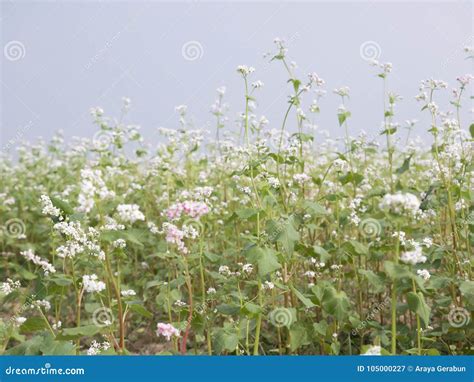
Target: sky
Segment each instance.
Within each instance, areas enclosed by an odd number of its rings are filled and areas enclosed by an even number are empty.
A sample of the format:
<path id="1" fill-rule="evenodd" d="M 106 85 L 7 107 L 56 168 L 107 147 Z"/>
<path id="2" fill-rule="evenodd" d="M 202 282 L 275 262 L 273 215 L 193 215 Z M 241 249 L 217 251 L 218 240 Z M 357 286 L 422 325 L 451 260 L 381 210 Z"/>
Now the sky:
<path id="1" fill-rule="evenodd" d="M 336 114 L 341 99 L 331 91 L 342 86 L 350 87 L 350 97 L 347 106 L 352 113 L 349 123 L 351 136 L 365 130 L 371 137 L 379 134 L 383 117 L 383 84 L 367 61 L 371 58 L 394 64 L 388 80 L 388 89 L 404 97 L 397 108 L 395 120 L 403 125 L 406 119 L 419 119 L 414 134 L 427 137 L 428 118 L 420 112 L 420 105 L 414 100 L 420 81 L 431 77 L 444 80 L 453 87 L 458 76 L 473 72 L 473 60 L 465 60 L 463 46 L 473 45 L 473 3 L 469 1 L 432 1 L 412 2 L 362 1 L 352 2 L 330 1 L 248 1 L 242 2 L 214 1 L 20 1 L 2 0 L 1 5 L 1 42 L 0 147 L 4 151 L 13 148 L 22 140 L 35 141 L 39 136 L 49 140 L 57 130 L 62 130 L 67 140 L 73 136 L 92 137 L 96 130 L 89 111 L 91 107 L 102 107 L 108 116 L 119 116 L 123 97 L 131 98 L 131 109 L 125 121 L 141 126 L 142 134 L 151 142 L 158 140 L 157 127 L 173 128 L 178 126 L 177 105 L 186 104 L 194 125 L 212 130 L 215 123 L 209 109 L 216 96 L 216 88 L 225 85 L 227 89 L 225 100 L 230 106 L 227 131 L 237 130 L 235 119 L 244 107 L 244 85 L 235 68 L 244 64 L 257 68 L 250 80 L 262 80 L 265 86 L 256 93 L 257 105 L 256 114 L 267 116 L 270 128 L 279 128 L 287 105 L 287 97 L 291 92 L 282 62 L 270 62 L 263 54 L 275 50 L 273 40 L 278 37 L 287 41 L 289 59 L 297 64 L 296 74 L 304 80 L 309 72 L 315 72 L 326 81 L 327 94 L 321 101 L 321 113 L 314 118 L 318 128 L 340 138 L 344 133 L 338 125 Z M 472 120 L 472 104 L 466 99 L 461 119 L 466 124 Z M 437 99 L 443 108 L 450 102 L 447 90 Z M 303 106 L 308 107 L 312 99 L 309 94 Z"/>

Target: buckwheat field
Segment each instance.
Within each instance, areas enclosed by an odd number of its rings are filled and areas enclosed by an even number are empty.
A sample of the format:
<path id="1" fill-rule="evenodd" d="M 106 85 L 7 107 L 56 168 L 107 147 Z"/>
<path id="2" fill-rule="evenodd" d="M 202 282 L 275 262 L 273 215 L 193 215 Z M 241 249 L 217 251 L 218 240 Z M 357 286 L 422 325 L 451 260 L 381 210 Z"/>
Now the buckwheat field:
<path id="1" fill-rule="evenodd" d="M 67 144 L 59 134 L 48 143 L 26 144 L 0 157 L 0 354 L 136 354 L 283 355 L 472 354 L 473 346 L 474 283 L 472 279 L 474 231 L 473 190 L 473 123 L 460 117 L 462 110 L 472 108 L 470 84 L 474 79 L 469 73 L 447 83 L 433 78 L 421 81 L 419 95 L 402 102 L 418 102 L 420 113 L 429 117 L 429 124 L 413 120 L 397 124 L 396 106 L 402 97 L 389 91 L 392 64 L 373 61 L 366 68 L 378 77 L 384 93 L 384 108 L 372 110 L 381 117 L 380 136 L 370 138 L 351 125 L 350 88 L 328 89 L 317 73 L 301 74 L 291 65 L 284 43 L 276 38 L 274 54 L 267 59 L 288 73 L 289 100 L 278 121 L 268 122 L 258 111 L 259 89 L 258 70 L 242 64 L 234 73 L 243 80 L 239 123 L 229 118 L 224 87 L 219 88 L 211 112 L 215 125 L 212 133 L 194 128 L 184 105 L 176 107 L 178 129 L 159 128 L 161 138 L 150 144 L 141 137 L 138 126 L 129 123 L 127 113 L 132 104 L 125 98 L 121 115 L 114 119 L 98 106 L 90 111 L 98 132 L 91 138 L 78 138 Z M 333 113 L 340 140 L 323 139 L 315 131 L 322 97 L 339 97 L 341 106 Z M 415 139 L 419 131 L 429 132 L 431 138 L 420 141 Z M 439 102 L 440 94 L 449 92 L 450 102 Z M 465 56 L 472 61 L 473 49 L 466 47 Z"/>

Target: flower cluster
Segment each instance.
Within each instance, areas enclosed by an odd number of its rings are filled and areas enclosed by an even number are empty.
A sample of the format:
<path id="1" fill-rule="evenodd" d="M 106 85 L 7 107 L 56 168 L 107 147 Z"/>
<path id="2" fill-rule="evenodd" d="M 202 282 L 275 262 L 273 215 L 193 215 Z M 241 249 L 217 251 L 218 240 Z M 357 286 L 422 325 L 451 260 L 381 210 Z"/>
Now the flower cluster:
<path id="1" fill-rule="evenodd" d="M 106 341 L 100 343 L 95 340 L 93 340 L 88 350 L 87 351 L 87 355 L 91 356 L 100 354 L 103 351 L 105 351 L 109 349 L 110 347 L 110 343 Z"/>
<path id="2" fill-rule="evenodd" d="M 80 191 L 78 199 L 78 212 L 90 212 L 95 204 L 95 198 L 103 199 L 107 199 L 115 197 L 115 192 L 109 190 L 106 185 L 102 178 L 102 174 L 100 170 L 84 169 L 81 172 L 81 178 Z"/>
<path id="3" fill-rule="evenodd" d="M 42 213 L 53 217 L 60 217 L 61 213 L 61 211 L 59 208 L 55 207 L 54 206 L 49 196 L 45 195 L 41 195 L 40 199 L 42 206 Z"/>
<path id="4" fill-rule="evenodd" d="M 84 275 L 82 278 L 82 282 L 84 290 L 89 293 L 93 293 L 100 292 L 106 289 L 106 284 L 103 282 L 98 280 L 98 276 L 95 274 L 91 274 L 93 275 Z"/>
<path id="5" fill-rule="evenodd" d="M 406 251 L 401 254 L 400 260 L 405 263 L 415 265 L 421 263 L 425 263 L 427 259 L 427 257 L 423 255 L 422 249 L 420 246 L 416 246 L 413 250 L 409 251 Z"/>
<path id="6" fill-rule="evenodd" d="M 6 280 L 7 281 L 0 284 L 0 292 L 4 294 L 4 295 L 8 295 L 21 287 L 21 283 L 18 281 L 13 281 L 13 280 L 9 278 Z"/>
<path id="7" fill-rule="evenodd" d="M 398 215 L 407 214 L 412 216 L 416 216 L 419 212 L 420 202 L 418 198 L 414 195 L 410 193 L 403 193 L 399 192 L 394 194 L 385 194 L 379 206 L 383 210 L 387 210 L 395 214 L 400 214 Z"/>
<path id="8" fill-rule="evenodd" d="M 209 212 L 209 208 L 207 204 L 203 202 L 199 201 L 185 201 L 181 203 L 179 202 L 172 205 L 167 209 L 165 213 L 169 220 L 177 220 L 181 218 L 182 214 L 184 214 L 192 218 L 198 219 Z"/>
<path id="9" fill-rule="evenodd" d="M 179 337 L 180 333 L 180 331 L 173 326 L 174 325 L 163 323 L 158 323 L 157 326 L 157 330 L 156 332 L 157 336 L 163 336 L 168 341 L 170 341 L 172 337 Z"/>
<path id="10" fill-rule="evenodd" d="M 41 266 L 44 272 L 44 275 L 47 276 L 51 273 L 55 273 L 56 271 L 55 267 L 52 265 L 46 260 L 36 255 L 32 249 L 28 249 L 28 250 L 20 252 L 21 257 L 22 256 L 27 260 L 38 266 Z"/>
<path id="11" fill-rule="evenodd" d="M 88 229 L 88 233 L 84 232 L 80 222 L 76 221 L 70 221 L 68 222 L 59 222 L 54 225 L 55 230 L 66 238 L 65 244 L 58 247 L 56 250 L 58 257 L 63 258 L 74 258 L 76 255 L 87 252 L 91 255 L 96 257 L 100 260 L 105 260 L 105 254 L 103 250 L 101 250 L 98 240 L 98 231 L 90 226 Z"/>
<path id="12" fill-rule="evenodd" d="M 126 222 L 133 224 L 137 221 L 142 221 L 146 220 L 144 214 L 140 211 L 140 207 L 136 204 L 121 204 L 117 206 L 117 212 L 121 221 Z"/>

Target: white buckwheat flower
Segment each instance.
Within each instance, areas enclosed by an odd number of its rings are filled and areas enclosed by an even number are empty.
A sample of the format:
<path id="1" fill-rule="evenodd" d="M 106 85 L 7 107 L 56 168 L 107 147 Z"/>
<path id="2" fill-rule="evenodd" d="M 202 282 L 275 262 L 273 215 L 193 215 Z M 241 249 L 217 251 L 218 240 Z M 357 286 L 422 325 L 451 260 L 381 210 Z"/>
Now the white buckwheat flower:
<path id="1" fill-rule="evenodd" d="M 267 281 L 265 281 L 262 287 L 266 290 L 270 290 L 274 289 L 275 286 L 273 282 Z"/>
<path id="2" fill-rule="evenodd" d="M 254 72 L 255 70 L 255 68 L 246 66 L 247 65 L 239 65 L 237 68 L 237 72 L 241 73 L 244 77 L 245 77 Z"/>
<path id="3" fill-rule="evenodd" d="M 370 346 L 372 347 L 368 348 L 366 352 L 360 355 L 367 356 L 380 356 L 381 354 L 381 347 L 379 346 Z"/>
<path id="4" fill-rule="evenodd" d="M 101 352 L 109 349 L 110 347 L 110 343 L 106 341 L 105 341 L 102 343 L 98 343 L 97 341 L 93 340 L 90 347 L 87 351 L 87 355 L 91 356 L 100 354 Z"/>
<path id="5" fill-rule="evenodd" d="M 137 295 L 135 294 L 137 293 L 133 290 L 132 289 L 128 290 L 125 290 L 121 291 L 121 295 L 124 297 L 129 297 Z"/>
<path id="6" fill-rule="evenodd" d="M 112 244 L 113 247 L 116 248 L 120 248 L 122 249 L 126 247 L 126 242 L 125 240 L 120 238 L 120 239 L 115 240 Z"/>
<path id="7" fill-rule="evenodd" d="M 15 318 L 15 323 L 17 326 L 21 326 L 25 321 L 26 323 L 27 318 L 25 317 L 20 316 Z"/>
<path id="8" fill-rule="evenodd" d="M 98 278 L 96 274 L 91 274 L 93 275 L 84 275 L 83 278 L 83 286 L 85 291 L 89 293 L 100 292 L 106 289 L 106 285 L 103 281 L 98 281 Z"/>
<path id="9" fill-rule="evenodd" d="M 214 294 L 216 293 L 216 289 L 212 287 L 210 287 L 209 289 L 208 287 L 207 294 L 212 295 L 210 294 Z"/>
<path id="10" fill-rule="evenodd" d="M 39 308 L 43 307 L 45 311 L 47 311 L 51 309 L 51 305 L 49 301 L 42 299 L 44 300 L 37 300 L 31 305 L 34 306 L 35 306 Z"/>
<path id="11" fill-rule="evenodd" d="M 427 259 L 422 253 L 422 249 L 420 246 L 416 246 L 414 250 L 410 251 L 403 252 L 400 258 L 401 261 L 407 264 L 411 264 L 413 265 L 421 263 L 425 263 Z"/>
<path id="12" fill-rule="evenodd" d="M 245 273 L 249 274 L 252 273 L 253 269 L 253 265 L 251 264 L 244 264 L 242 267 L 242 271 Z"/>
<path id="13" fill-rule="evenodd" d="M 45 276 L 48 276 L 50 272 L 51 273 L 55 273 L 56 269 L 46 260 L 41 258 L 40 257 L 35 255 L 32 249 L 28 249 L 28 250 L 20 252 L 21 257 L 22 256 L 29 261 L 30 261 L 34 264 L 42 267 Z"/>
<path id="14" fill-rule="evenodd" d="M 402 214 L 408 214 L 414 216 L 419 212 L 420 202 L 418 198 L 414 195 L 409 193 L 398 193 L 394 194 L 385 194 L 379 206 L 382 210 L 388 210 L 393 213 L 401 215 Z"/>
<path id="15" fill-rule="evenodd" d="M 0 284 L 0 292 L 4 294 L 4 295 L 8 295 L 17 289 L 18 289 L 22 286 L 21 285 L 19 281 L 13 281 L 13 280 L 9 278 L 6 280 L 7 281 Z"/>
<path id="16" fill-rule="evenodd" d="M 431 276 L 428 270 L 424 269 L 419 269 L 421 270 L 417 270 L 417 274 L 421 277 L 426 281 L 430 279 Z"/>
<path id="17" fill-rule="evenodd" d="M 140 207 L 138 205 L 134 204 L 121 204 L 117 206 L 117 212 L 119 216 L 122 221 L 131 223 L 132 224 L 136 222 L 137 221 L 142 221 L 146 220 L 144 214 L 140 211 Z"/>
<path id="18" fill-rule="evenodd" d="M 42 213 L 45 215 L 53 216 L 54 217 L 58 217 L 61 215 L 61 211 L 56 206 L 55 208 L 49 196 L 45 195 L 41 195 L 40 200 L 40 201 L 42 205 Z"/>
<path id="19" fill-rule="evenodd" d="M 303 173 L 299 174 L 297 174 L 293 175 L 293 180 L 298 184 L 301 186 L 305 183 L 309 181 L 311 179 L 307 174 Z"/>

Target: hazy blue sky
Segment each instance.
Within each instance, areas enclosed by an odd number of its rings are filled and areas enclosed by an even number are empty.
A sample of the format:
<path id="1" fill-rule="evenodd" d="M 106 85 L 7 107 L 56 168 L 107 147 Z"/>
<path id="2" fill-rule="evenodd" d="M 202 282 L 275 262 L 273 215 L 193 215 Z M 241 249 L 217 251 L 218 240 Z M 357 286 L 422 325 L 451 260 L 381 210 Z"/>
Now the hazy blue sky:
<path id="1" fill-rule="evenodd" d="M 465 61 L 462 47 L 473 43 L 473 5 L 471 1 L 378 2 L 372 1 L 350 2 L 280 2 L 276 1 L 256 2 L 71 1 L 3 1 L 1 7 L 1 121 L 0 148 L 23 137 L 31 141 L 40 135 L 48 139 L 57 129 L 63 129 L 67 138 L 76 135 L 92 137 L 95 130 L 89 114 L 90 106 L 102 106 L 107 114 L 118 115 L 123 95 L 132 98 L 132 106 L 129 121 L 141 125 L 145 137 L 153 138 L 157 127 L 175 127 L 177 122 L 174 106 L 186 103 L 197 127 L 212 120 L 209 110 L 218 86 L 227 85 L 231 122 L 243 106 L 243 82 L 234 69 L 240 64 L 252 65 L 257 69 L 253 78 L 262 80 L 266 86 L 258 93 L 259 105 L 258 114 L 265 114 L 274 128 L 280 125 L 289 90 L 282 65 L 264 60 L 262 54 L 273 49 L 273 39 L 277 36 L 289 41 L 289 55 L 299 66 L 298 73 L 316 71 L 326 82 L 328 96 L 321 102 L 322 112 L 317 122 L 321 129 L 328 129 L 334 137 L 342 135 L 334 115 L 340 100 L 332 92 L 333 88 L 348 85 L 351 89 L 350 109 L 354 115 L 349 124 L 353 134 L 364 129 L 374 136 L 379 131 L 382 114 L 381 81 L 374 76 L 374 71 L 361 56 L 361 45 L 370 41 L 379 51 L 379 60 L 393 62 L 394 68 L 388 87 L 405 97 L 397 111 L 399 121 L 420 117 L 418 104 L 413 101 L 420 80 L 430 77 L 443 79 L 454 85 L 456 76 L 472 72 L 472 61 Z M 198 48 L 197 57 L 187 55 L 185 45 L 190 42 Z M 466 111 L 473 106 L 465 107 L 464 121 L 473 116 Z M 426 130 L 426 125 L 419 124 L 419 131 Z"/>

